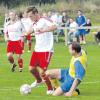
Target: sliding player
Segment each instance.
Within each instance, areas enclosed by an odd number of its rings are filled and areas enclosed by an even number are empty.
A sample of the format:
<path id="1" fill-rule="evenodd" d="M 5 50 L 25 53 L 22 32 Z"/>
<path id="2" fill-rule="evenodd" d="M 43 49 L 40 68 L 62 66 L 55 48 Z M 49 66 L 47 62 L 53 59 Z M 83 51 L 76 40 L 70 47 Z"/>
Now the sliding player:
<path id="1" fill-rule="evenodd" d="M 74 91 L 76 90 L 76 91 L 78 90 L 77 87 L 83 79 L 84 76 L 86 72 L 87 62 L 87 55 L 85 51 L 81 49 L 81 47 L 77 42 L 73 42 L 73 43 L 69 45 L 69 51 L 72 56 L 72 58 L 70 62 L 70 67 L 66 69 L 55 69 L 46 71 L 46 75 L 50 77 L 52 79 L 57 79 L 61 82 L 61 86 L 60 86 L 54 91 L 53 95 L 56 96 L 63 95 L 68 96 L 72 96 Z"/>

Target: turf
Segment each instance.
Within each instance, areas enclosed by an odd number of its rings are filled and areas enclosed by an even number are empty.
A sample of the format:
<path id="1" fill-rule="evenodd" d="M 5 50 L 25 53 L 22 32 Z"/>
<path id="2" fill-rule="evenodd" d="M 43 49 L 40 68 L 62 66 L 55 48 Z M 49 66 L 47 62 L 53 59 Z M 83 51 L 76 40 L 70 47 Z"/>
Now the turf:
<path id="1" fill-rule="evenodd" d="M 22 57 L 23 57 L 24 61 L 24 70 L 22 73 L 18 72 L 18 67 L 16 71 L 17 72 L 12 73 L 10 70 L 10 65 L 7 60 L 6 53 L 6 45 L 4 42 L 0 42 L 0 100 L 90 100 L 100 100 L 100 46 L 97 46 L 99 45 L 93 43 L 89 43 L 85 46 L 82 47 L 87 50 L 88 54 L 88 62 L 87 73 L 82 83 L 79 87 L 81 92 L 81 95 L 76 97 L 65 97 L 63 96 L 59 97 L 47 96 L 46 93 L 46 87 L 45 85 L 39 86 L 41 87 L 35 88 L 33 89 L 31 94 L 23 96 L 19 93 L 19 89 L 21 85 L 27 83 L 27 84 L 31 84 L 34 80 L 33 76 L 29 73 L 28 68 L 29 61 L 30 59 L 31 53 L 27 53 L 27 45 L 25 51 L 25 52 Z M 65 68 L 69 66 L 69 62 L 71 57 L 68 51 L 68 49 L 66 46 L 65 47 L 63 42 L 59 42 L 61 43 L 55 43 L 54 48 L 55 46 L 55 51 L 52 57 L 52 59 L 49 66 L 49 69 L 58 68 Z M 18 57 L 14 56 L 16 60 L 16 58 Z M 34 44 L 33 45 L 34 47 Z"/>

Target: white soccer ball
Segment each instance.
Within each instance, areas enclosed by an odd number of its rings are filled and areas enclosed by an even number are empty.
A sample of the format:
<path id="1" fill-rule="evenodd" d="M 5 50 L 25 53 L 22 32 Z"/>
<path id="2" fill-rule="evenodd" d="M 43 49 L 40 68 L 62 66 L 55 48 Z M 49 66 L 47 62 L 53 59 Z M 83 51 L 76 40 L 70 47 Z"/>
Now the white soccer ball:
<path id="1" fill-rule="evenodd" d="M 31 86 L 27 84 L 25 84 L 20 87 L 20 93 L 23 95 L 32 93 L 31 92 Z"/>

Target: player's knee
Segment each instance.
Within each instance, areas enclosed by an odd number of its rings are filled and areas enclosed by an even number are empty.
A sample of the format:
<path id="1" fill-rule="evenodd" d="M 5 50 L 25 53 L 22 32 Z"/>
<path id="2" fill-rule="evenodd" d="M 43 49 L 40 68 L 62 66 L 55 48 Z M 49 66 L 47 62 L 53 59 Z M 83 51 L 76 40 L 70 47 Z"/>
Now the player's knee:
<path id="1" fill-rule="evenodd" d="M 36 69 L 35 68 L 31 66 L 29 66 L 29 71 L 32 72 Z"/>
<path id="2" fill-rule="evenodd" d="M 12 57 L 12 54 L 8 53 L 7 56 L 8 58 Z"/>

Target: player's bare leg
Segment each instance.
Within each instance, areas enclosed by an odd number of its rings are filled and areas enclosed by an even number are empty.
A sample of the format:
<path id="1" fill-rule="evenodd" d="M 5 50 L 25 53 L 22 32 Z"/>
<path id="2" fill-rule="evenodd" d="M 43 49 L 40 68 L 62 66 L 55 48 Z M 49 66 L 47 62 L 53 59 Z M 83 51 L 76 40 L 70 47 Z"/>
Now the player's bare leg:
<path id="1" fill-rule="evenodd" d="M 53 87 L 54 87 L 54 89 L 58 88 L 59 86 L 59 82 L 58 81 L 60 78 L 60 69 L 55 69 L 51 70 L 47 70 L 46 72 L 46 75 L 49 77 Z"/>
<path id="2" fill-rule="evenodd" d="M 60 71 L 62 70 L 58 69 L 52 69 L 54 70 L 50 70 L 46 71 L 46 76 L 47 74 L 50 78 L 51 79 L 55 79 L 59 80 L 61 77 L 61 72 Z M 58 96 L 63 94 L 63 92 L 61 88 L 59 86 L 53 93 L 52 95 L 54 96 Z"/>
<path id="3" fill-rule="evenodd" d="M 51 78 L 49 79 L 55 79 L 60 80 L 61 76 L 61 70 L 59 69 L 53 69 L 51 70 L 47 70 L 46 73 L 47 76 Z M 52 95 L 55 96 L 59 96 L 64 94 L 64 93 L 61 88 L 62 87 L 57 87 L 55 91 L 54 91 Z M 80 93 L 79 89 L 77 89 L 73 92 L 72 96 L 76 96 L 81 94 Z M 53 84 L 54 84 L 54 83 L 53 82 Z"/>
<path id="4" fill-rule="evenodd" d="M 58 87 L 54 92 L 52 95 L 55 96 L 59 96 L 64 94 L 61 88 L 62 87 Z"/>
<path id="5" fill-rule="evenodd" d="M 13 53 L 7 53 L 8 61 L 10 62 L 11 66 L 12 66 L 11 71 L 14 72 L 17 65 L 15 64 L 13 56 Z"/>

